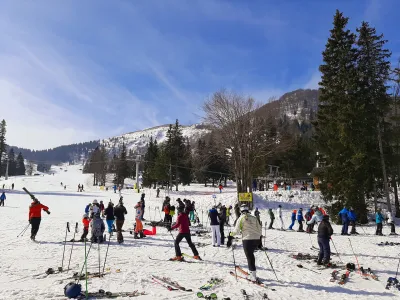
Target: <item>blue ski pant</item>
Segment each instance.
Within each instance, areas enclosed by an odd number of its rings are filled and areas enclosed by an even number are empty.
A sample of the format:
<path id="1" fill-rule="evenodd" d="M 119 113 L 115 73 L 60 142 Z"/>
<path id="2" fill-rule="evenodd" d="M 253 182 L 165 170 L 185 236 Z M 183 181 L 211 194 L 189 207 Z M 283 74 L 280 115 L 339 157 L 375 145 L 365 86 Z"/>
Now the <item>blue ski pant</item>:
<path id="1" fill-rule="evenodd" d="M 343 224 L 342 228 L 342 232 L 340 233 L 344 234 L 348 234 L 349 221 L 344 221 Z"/>
<path id="2" fill-rule="evenodd" d="M 319 262 L 323 262 L 328 263 L 330 260 L 330 256 L 331 252 L 330 250 L 330 246 L 329 242 L 330 242 L 329 238 L 324 238 L 318 237 L 318 244 L 320 248 L 318 259 Z"/>
<path id="3" fill-rule="evenodd" d="M 108 228 L 108 232 L 111 233 L 112 233 L 113 229 L 113 226 L 114 220 L 106 220 Z"/>

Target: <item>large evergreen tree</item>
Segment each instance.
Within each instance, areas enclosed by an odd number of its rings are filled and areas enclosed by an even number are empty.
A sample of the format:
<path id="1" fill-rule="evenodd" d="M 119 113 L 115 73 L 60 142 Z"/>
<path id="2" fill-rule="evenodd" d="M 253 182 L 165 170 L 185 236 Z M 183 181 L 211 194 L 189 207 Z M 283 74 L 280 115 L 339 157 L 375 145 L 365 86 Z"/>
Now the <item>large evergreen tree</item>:
<path id="1" fill-rule="evenodd" d="M 16 162 L 16 175 L 25 175 L 26 171 L 25 166 L 24 159 L 21 152 L 20 152 L 17 157 Z"/>
<path id="2" fill-rule="evenodd" d="M 5 171 L 4 167 L 3 169 L 5 159 L 6 147 L 6 121 L 3 119 L 0 124 L 0 175 L 3 175 Z"/>
<path id="3" fill-rule="evenodd" d="M 144 157 L 143 183 L 144 186 L 148 186 L 149 187 L 157 182 L 157 178 L 155 170 L 155 166 L 156 160 L 158 156 L 158 147 L 157 140 L 153 140 L 152 136 L 149 141 L 146 153 Z"/>
<path id="4" fill-rule="evenodd" d="M 17 175 L 16 172 L 16 163 L 15 154 L 13 149 L 12 147 L 9 151 L 8 158 L 8 174 L 9 176 L 13 176 Z"/>
<path id="5" fill-rule="evenodd" d="M 125 143 L 123 143 L 118 159 L 116 166 L 116 171 L 114 181 L 114 183 L 123 185 L 124 184 L 124 180 L 130 176 L 131 172 L 128 162 L 127 157 L 127 149 Z"/>

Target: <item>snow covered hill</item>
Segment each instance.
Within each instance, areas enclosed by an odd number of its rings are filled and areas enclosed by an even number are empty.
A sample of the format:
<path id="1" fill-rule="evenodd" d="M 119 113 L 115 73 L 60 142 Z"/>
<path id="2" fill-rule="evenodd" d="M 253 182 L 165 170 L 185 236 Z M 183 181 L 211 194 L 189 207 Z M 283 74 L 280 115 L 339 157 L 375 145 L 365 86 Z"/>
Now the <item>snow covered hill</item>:
<path id="1" fill-rule="evenodd" d="M 117 153 L 124 142 L 126 144 L 128 149 L 137 152 L 143 153 L 151 137 L 159 143 L 165 142 L 168 129 L 169 129 L 169 125 L 164 125 L 156 127 L 134 132 L 121 135 L 121 136 L 114 137 L 102 140 L 101 141 L 111 153 Z M 206 134 L 210 132 L 205 126 L 201 125 L 192 125 L 190 126 L 182 126 L 182 132 L 184 137 L 189 139 L 191 143 L 195 142 Z"/>
<path id="2" fill-rule="evenodd" d="M 167 260 L 175 255 L 173 238 L 178 232 L 169 233 L 165 228 L 157 227 L 157 234 L 136 241 L 129 232 L 133 227 L 135 213 L 133 207 L 141 196 L 133 190 L 123 190 L 122 194 L 128 212 L 123 229 L 125 242 L 119 246 L 114 235 L 111 239 L 105 269 L 109 270 L 104 277 L 88 279 L 88 291 L 94 292 L 100 289 L 113 292 L 146 292 L 138 300 L 196 299 L 199 288 L 212 278 L 222 279 L 223 283 L 209 291 L 203 291 L 204 296 L 215 292 L 220 300 L 227 297 L 233 300 L 244 299 L 240 290 L 245 289 L 250 299 L 259 300 L 266 294 L 270 300 L 304 299 L 345 300 L 362 299 L 400 299 L 399 291 L 385 289 L 387 277 L 395 277 L 399 255 L 398 246 L 377 246 L 381 242 L 400 242 L 398 237 L 388 236 L 389 230 L 386 225 L 383 232 L 387 236 L 374 236 L 374 225 L 358 228 L 359 236 L 340 236 L 340 226 L 333 225 L 334 231 L 333 241 L 340 255 L 332 255 L 332 261 L 357 264 L 349 242 L 350 238 L 359 263 L 366 268 L 370 267 L 379 276 L 379 282 L 352 271 L 347 283 L 343 285 L 330 281 L 332 269 L 317 269 L 315 262 L 294 260 L 291 256 L 300 252 L 316 255 L 317 236 L 294 231 L 265 230 L 267 252 L 278 277 L 277 281 L 264 252 L 256 252 L 257 275 L 269 286 L 268 290 L 229 275 L 229 271 L 234 271 L 233 251 L 224 247 L 211 247 L 210 227 L 207 215 L 209 208 L 216 203 L 232 205 L 236 200 L 235 186 L 230 185 L 220 194 L 217 188 L 192 185 L 170 193 L 173 205 L 178 197 L 195 201 L 198 215 L 204 226 L 205 234 L 192 236 L 197 248 L 204 261 L 189 263 L 171 262 Z M 4 207 L 0 207 L 0 246 L 0 300 L 28 300 L 67 299 L 63 295 L 63 287 L 69 283 L 74 272 L 80 272 L 85 259 L 85 245 L 81 243 L 66 244 L 64 263 L 62 263 L 66 223 L 70 222 L 71 232 L 67 233 L 67 240 L 81 236 L 83 230 L 81 221 L 85 206 L 94 199 L 102 200 L 106 205 L 110 199 L 116 204 L 119 196 L 113 192 L 90 186 L 91 176 L 80 172 L 81 166 L 52 167 L 54 175 L 16 177 L 9 180 L 15 183 L 15 191 L 6 190 L 7 197 Z M 285 227 L 289 226 L 291 209 L 306 208 L 311 204 L 318 204 L 320 200 L 318 192 L 293 191 L 293 197 L 280 196 L 273 192 L 261 192 L 256 195 L 255 204 L 260 210 L 263 223 L 270 222 L 268 208 L 276 209 L 282 203 Z M 34 193 L 43 204 L 49 206 L 51 215 L 43 214 L 36 243 L 29 239 L 29 230 L 21 237 L 16 237 L 28 223 L 28 210 L 31 200 L 22 190 L 24 186 Z M 144 218 L 157 221 L 162 218 L 161 203 L 167 191 L 162 190 L 160 198 L 156 198 L 156 191 L 147 189 L 146 194 L 146 206 Z M 108 243 L 92 246 L 88 259 L 88 272 L 98 272 L 99 262 L 102 269 Z M 151 281 L 151 274 L 169 278 L 194 292 L 172 291 Z M 247 270 L 247 261 L 239 238 L 234 254 L 236 264 Z M 49 275 L 44 274 L 48 268 L 56 269 L 62 266 L 67 270 L 70 257 L 70 271 Z M 191 250 L 183 240 L 180 246 L 183 252 L 191 255 Z M 77 193 L 77 184 L 84 184 L 85 192 Z M 225 226 L 225 236 L 233 229 Z M 78 231 L 75 236 L 74 229 L 77 221 Z M 83 291 L 86 285 L 81 280 Z M 199 229 L 192 227 L 192 233 Z M 338 267 L 341 276 L 344 271 Z M 336 251 L 331 242 L 332 252 Z M 232 225 L 234 216 L 230 216 Z M 152 229 L 146 224 L 145 229 Z M 274 227 L 278 227 L 276 219 Z"/>

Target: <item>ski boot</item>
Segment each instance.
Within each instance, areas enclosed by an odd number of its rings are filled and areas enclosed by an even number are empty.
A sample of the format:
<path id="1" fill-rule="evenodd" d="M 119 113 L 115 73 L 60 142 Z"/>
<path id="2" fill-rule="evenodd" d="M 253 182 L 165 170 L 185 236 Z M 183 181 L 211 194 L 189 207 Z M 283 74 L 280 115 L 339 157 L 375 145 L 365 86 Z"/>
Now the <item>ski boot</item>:
<path id="1" fill-rule="evenodd" d="M 202 260 L 200 256 L 199 255 L 195 255 L 194 257 L 193 255 L 193 259 L 200 260 Z"/>
<path id="2" fill-rule="evenodd" d="M 135 232 L 134 235 L 134 239 L 139 239 L 141 238 L 137 235 L 139 234 Z"/>
<path id="3" fill-rule="evenodd" d="M 145 238 L 146 236 L 145 234 L 144 236 L 143 230 L 141 231 L 140 231 L 139 235 L 140 233 L 140 238 Z"/>
<path id="4" fill-rule="evenodd" d="M 256 273 L 256 271 L 250 271 L 249 279 L 253 282 L 259 284 L 262 282 L 257 278 Z"/>
<path id="5" fill-rule="evenodd" d="M 168 260 L 172 261 L 183 261 L 184 260 L 182 256 L 177 256 Z"/>

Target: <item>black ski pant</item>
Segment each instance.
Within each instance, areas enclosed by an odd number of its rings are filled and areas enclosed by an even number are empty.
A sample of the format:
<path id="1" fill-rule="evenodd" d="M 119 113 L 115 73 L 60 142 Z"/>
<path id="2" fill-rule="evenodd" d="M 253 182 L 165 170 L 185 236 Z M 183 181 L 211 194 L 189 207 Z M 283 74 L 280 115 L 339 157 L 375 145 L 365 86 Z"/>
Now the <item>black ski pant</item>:
<path id="1" fill-rule="evenodd" d="M 303 225 L 303 221 L 298 221 L 299 223 L 299 227 L 298 231 L 302 232 L 303 230 L 304 232 Z"/>
<path id="2" fill-rule="evenodd" d="M 395 226 L 394 222 L 392 223 L 390 223 L 391 229 L 391 233 L 395 233 Z"/>
<path id="3" fill-rule="evenodd" d="M 191 239 L 191 234 L 189 233 L 180 233 L 176 236 L 174 244 L 176 256 L 182 256 L 182 253 L 179 244 L 182 240 L 184 237 L 192 251 L 194 256 L 198 256 L 199 254 L 196 248 Z"/>
<path id="4" fill-rule="evenodd" d="M 224 232 L 224 223 L 222 220 L 219 225 L 220 231 L 221 241 L 221 245 L 224 245 L 224 241 L 225 237 Z"/>
<path id="5" fill-rule="evenodd" d="M 116 226 L 117 234 L 117 238 L 118 242 L 119 242 L 123 241 L 122 228 L 124 224 L 124 220 L 116 220 Z"/>
<path id="6" fill-rule="evenodd" d="M 0 206 L 4 206 L 4 200 L 0 200 Z"/>
<path id="7" fill-rule="evenodd" d="M 353 234 L 356 234 L 356 225 L 355 221 L 350 221 L 351 228 L 351 232 L 349 233 Z"/>
<path id="8" fill-rule="evenodd" d="M 330 249 L 329 238 L 326 238 L 318 237 L 318 244 L 320 249 L 319 253 L 318 260 L 319 263 L 323 262 L 325 263 L 329 263 L 330 259 L 331 252 Z"/>
<path id="9" fill-rule="evenodd" d="M 144 218 L 145 207 L 142 208 L 142 214 L 141 219 L 143 222 Z"/>
<path id="10" fill-rule="evenodd" d="M 271 219 L 271 221 L 269 225 L 268 229 L 272 229 L 273 227 L 274 219 Z"/>
<path id="11" fill-rule="evenodd" d="M 172 216 L 168 214 L 165 214 L 164 221 L 164 223 L 172 223 Z"/>
<path id="12" fill-rule="evenodd" d="M 84 231 L 82 235 L 80 240 L 83 241 L 85 240 L 88 234 L 88 227 L 87 229 L 85 226 Z"/>
<path id="13" fill-rule="evenodd" d="M 382 233 L 383 224 L 381 223 L 377 223 L 376 234 L 377 235 L 381 235 Z"/>
<path id="14" fill-rule="evenodd" d="M 260 240 L 258 239 L 256 240 L 243 240 L 243 247 L 248 264 L 249 271 L 256 271 L 255 260 L 254 252 L 258 247 L 260 243 Z"/>
<path id="15" fill-rule="evenodd" d="M 32 218 L 30 219 L 31 229 L 31 237 L 35 237 L 37 234 L 40 226 L 41 220 L 41 218 Z"/>

